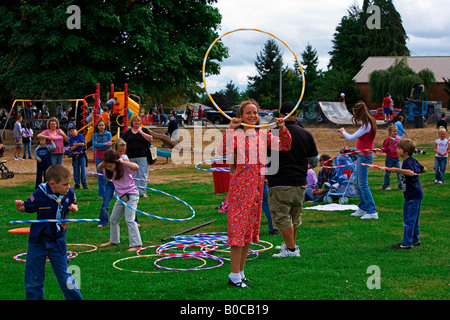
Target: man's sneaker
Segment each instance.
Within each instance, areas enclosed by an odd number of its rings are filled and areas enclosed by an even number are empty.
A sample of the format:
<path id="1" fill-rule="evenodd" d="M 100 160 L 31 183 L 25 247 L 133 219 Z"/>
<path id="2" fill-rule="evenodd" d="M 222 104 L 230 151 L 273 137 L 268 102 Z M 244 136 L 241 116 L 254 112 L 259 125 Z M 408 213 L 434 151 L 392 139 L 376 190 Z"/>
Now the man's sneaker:
<path id="1" fill-rule="evenodd" d="M 412 243 L 412 246 L 418 247 L 422 245 L 421 244 L 420 240 L 415 241 L 417 242 Z"/>
<path id="2" fill-rule="evenodd" d="M 356 211 L 350 215 L 356 217 L 360 216 L 364 216 L 366 213 L 367 212 L 363 210 L 359 208 L 358 207 L 357 211 Z"/>
<path id="3" fill-rule="evenodd" d="M 367 213 L 362 216 L 361 219 L 373 219 L 377 220 L 378 218 L 378 213 L 376 212 L 372 214 L 369 214 Z"/>
<path id="4" fill-rule="evenodd" d="M 411 247 L 409 246 L 405 246 L 400 243 L 392 245 L 392 248 L 395 249 L 410 250 L 411 250 Z"/>
<path id="5" fill-rule="evenodd" d="M 387 188 L 382 188 L 382 190 L 391 190 L 391 188 L 389 187 L 385 187 Z"/>
<path id="6" fill-rule="evenodd" d="M 271 256 L 274 257 L 278 257 L 276 258 L 285 257 L 300 257 L 300 251 L 297 247 L 293 252 L 288 249 L 285 247 L 284 247 L 279 254 L 275 254 Z"/>

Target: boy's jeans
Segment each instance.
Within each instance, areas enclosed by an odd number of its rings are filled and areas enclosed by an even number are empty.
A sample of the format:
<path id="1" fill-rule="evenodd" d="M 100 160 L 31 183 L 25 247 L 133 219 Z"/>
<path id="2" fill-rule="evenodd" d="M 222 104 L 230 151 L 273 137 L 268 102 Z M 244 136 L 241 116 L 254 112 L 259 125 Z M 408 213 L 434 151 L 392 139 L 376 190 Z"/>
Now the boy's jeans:
<path id="1" fill-rule="evenodd" d="M 72 275 L 68 270 L 67 256 L 65 252 L 62 254 L 60 249 L 56 242 L 43 238 L 38 242 L 29 242 L 28 245 L 25 267 L 25 280 L 26 300 L 44 300 L 44 285 L 46 258 L 48 257 L 52 266 L 53 270 L 64 296 L 68 300 L 82 300 L 82 297 Z"/>
<path id="2" fill-rule="evenodd" d="M 411 247 L 413 243 L 419 241 L 419 219 L 421 204 L 421 199 L 413 199 L 411 200 L 405 200 L 403 211 L 404 231 L 403 241 L 401 243 L 402 245 Z"/>
<path id="3" fill-rule="evenodd" d="M 84 155 L 79 155 L 79 156 L 73 159 L 73 164 L 72 162 L 74 174 L 74 182 L 76 187 L 80 187 L 80 179 L 83 186 L 87 186 L 86 178 L 86 156 Z"/>

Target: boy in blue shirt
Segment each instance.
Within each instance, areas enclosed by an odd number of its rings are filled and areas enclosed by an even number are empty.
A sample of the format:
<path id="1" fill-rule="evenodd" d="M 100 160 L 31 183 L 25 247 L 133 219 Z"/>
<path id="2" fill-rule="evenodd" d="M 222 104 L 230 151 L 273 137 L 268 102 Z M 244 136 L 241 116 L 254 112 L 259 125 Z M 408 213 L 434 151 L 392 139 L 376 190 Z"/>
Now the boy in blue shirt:
<path id="1" fill-rule="evenodd" d="M 415 143 L 409 139 L 405 139 L 398 142 L 397 147 L 398 155 L 403 158 L 402 169 L 393 167 L 389 169 L 392 172 L 397 172 L 402 174 L 402 183 L 404 196 L 405 200 L 403 210 L 404 234 L 402 242 L 397 244 L 392 245 L 392 248 L 399 249 L 410 250 L 414 246 L 420 246 L 419 236 L 419 218 L 422 198 L 424 197 L 423 191 L 419 179 L 419 174 L 427 172 L 427 169 L 414 158 L 412 156 L 416 147 Z"/>
<path id="2" fill-rule="evenodd" d="M 85 141 L 84 137 L 81 133 L 77 133 L 76 126 L 71 122 L 68 127 L 69 133 L 69 142 L 70 148 L 72 155 L 72 161 L 73 171 L 74 175 L 75 189 L 80 189 L 80 179 L 84 189 L 89 189 L 86 180 L 86 168 L 87 160 L 85 152 Z"/>
<path id="3" fill-rule="evenodd" d="M 53 141 L 50 141 L 50 144 L 47 144 L 46 138 L 39 138 L 39 146 L 34 150 L 34 156 L 37 161 L 37 169 L 36 176 L 35 189 L 38 189 L 42 181 L 47 182 L 46 178 L 45 173 L 47 169 L 51 166 L 51 161 L 50 152 L 54 150 L 56 146 Z"/>
<path id="4" fill-rule="evenodd" d="M 43 223 L 31 223 L 25 268 L 25 287 L 27 300 L 44 300 L 44 284 L 46 257 L 48 257 L 51 263 L 54 272 L 64 296 L 68 300 L 83 300 L 71 272 L 68 271 L 68 267 L 65 236 L 66 236 L 66 223 L 45 222 Z M 78 208 L 75 193 L 70 187 L 71 175 L 70 171 L 61 165 L 53 165 L 47 170 L 46 175 L 48 182 L 40 185 L 38 189 L 25 202 L 21 200 L 15 200 L 15 209 L 21 212 L 37 213 L 37 220 L 48 219 L 68 219 L 69 212 L 77 212 Z"/>

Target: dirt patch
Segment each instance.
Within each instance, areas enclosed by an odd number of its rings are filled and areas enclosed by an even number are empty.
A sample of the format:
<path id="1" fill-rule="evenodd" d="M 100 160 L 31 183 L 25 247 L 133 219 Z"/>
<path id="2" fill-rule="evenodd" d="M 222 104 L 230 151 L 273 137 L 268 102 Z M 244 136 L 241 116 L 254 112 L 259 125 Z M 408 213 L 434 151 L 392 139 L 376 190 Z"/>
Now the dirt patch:
<path id="1" fill-rule="evenodd" d="M 2 160 L 8 160 L 5 164 L 9 170 L 15 173 L 14 179 L 0 179 L 0 186 L 15 186 L 30 182 L 34 183 L 36 171 L 36 160 L 32 159 L 20 160 L 13 160 L 14 146 L 10 144 L 7 144 L 5 154 Z M 356 141 L 350 142 L 344 139 L 341 134 L 337 132 L 338 127 L 323 127 L 306 127 L 313 135 L 320 153 L 328 153 L 332 154 L 336 153 L 345 146 L 356 147 Z M 158 157 L 156 163 L 150 166 L 149 178 L 152 183 L 161 183 L 186 179 L 186 174 L 176 174 L 170 175 L 164 174 L 164 170 L 169 169 L 183 167 L 192 167 L 196 164 L 174 164 L 172 160 L 164 157 Z M 437 137 L 437 130 L 433 127 L 419 129 L 411 128 L 406 128 L 409 138 L 413 139 L 417 145 L 432 145 Z M 381 145 L 387 136 L 387 130 L 384 126 L 379 128 L 375 143 L 377 145 Z M 197 174 L 192 176 L 193 182 L 211 181 L 211 174 Z M 87 150 L 88 160 L 88 164 L 87 171 L 95 172 L 92 149 Z M 191 146 L 199 146 L 199 143 L 195 144 L 195 139 L 199 139 L 199 129 L 194 135 L 194 129 L 186 129 L 190 133 L 186 137 L 191 137 Z M 63 165 L 69 168 L 71 167 L 71 158 L 64 157 Z M 215 142 L 210 140 L 202 142 L 202 149 L 209 147 Z M 356 127 L 346 126 L 346 130 L 350 133 L 356 131 Z M 163 133 L 168 129 L 162 128 L 158 128 L 153 130 L 159 133 Z M 88 181 L 95 184 L 96 178 L 92 175 Z M 428 153 L 434 151 L 431 149 L 425 149 Z M 210 128 L 203 128 L 202 133 Z M 186 140 L 183 144 L 189 144 Z M 224 128 L 219 129 L 224 132 Z M 193 155 L 190 159 L 194 160 Z"/>

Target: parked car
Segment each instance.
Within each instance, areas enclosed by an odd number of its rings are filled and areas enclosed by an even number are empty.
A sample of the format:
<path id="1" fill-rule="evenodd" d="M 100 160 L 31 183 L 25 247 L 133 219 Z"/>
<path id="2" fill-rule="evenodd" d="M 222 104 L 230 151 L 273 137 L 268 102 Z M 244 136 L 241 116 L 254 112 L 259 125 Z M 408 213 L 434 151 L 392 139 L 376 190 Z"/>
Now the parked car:
<path id="1" fill-rule="evenodd" d="M 374 116 L 376 120 L 384 120 L 384 108 L 377 108 Z M 400 109 L 394 108 L 393 111 L 394 114 L 392 115 L 395 117 L 399 115 L 402 110 Z"/>

